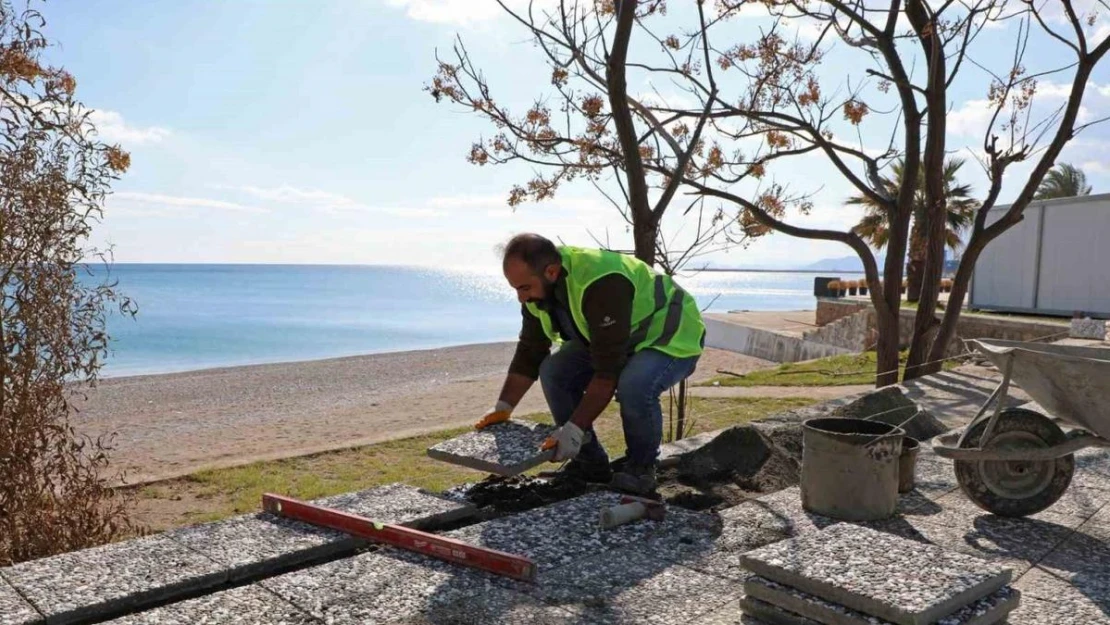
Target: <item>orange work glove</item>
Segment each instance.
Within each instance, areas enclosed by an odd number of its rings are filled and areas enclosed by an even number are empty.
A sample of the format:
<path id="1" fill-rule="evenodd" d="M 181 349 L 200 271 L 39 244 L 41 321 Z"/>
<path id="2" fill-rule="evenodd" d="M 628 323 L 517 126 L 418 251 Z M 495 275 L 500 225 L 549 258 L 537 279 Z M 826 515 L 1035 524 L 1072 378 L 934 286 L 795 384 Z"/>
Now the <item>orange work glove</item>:
<path id="1" fill-rule="evenodd" d="M 509 420 L 511 416 L 512 406 L 499 400 L 494 409 L 486 413 L 474 426 L 476 430 L 481 430 L 491 425 L 503 422 Z"/>

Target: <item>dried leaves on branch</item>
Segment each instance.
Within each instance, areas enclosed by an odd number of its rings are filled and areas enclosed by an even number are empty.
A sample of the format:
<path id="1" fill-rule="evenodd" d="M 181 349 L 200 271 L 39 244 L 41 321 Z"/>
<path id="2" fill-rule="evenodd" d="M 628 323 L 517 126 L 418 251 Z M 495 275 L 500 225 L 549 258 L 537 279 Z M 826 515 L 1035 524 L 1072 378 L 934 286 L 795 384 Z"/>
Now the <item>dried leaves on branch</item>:
<path id="1" fill-rule="evenodd" d="M 81 275 L 82 261 L 96 254 L 85 243 L 111 183 L 129 167 L 130 156 L 118 147 L 98 142 L 85 110 L 74 98 L 76 80 L 64 70 L 44 65 L 40 55 L 47 45 L 42 17 L 33 10 L 17 11 L 7 2 L 0 4 L 0 287 L 3 299 L 0 311 L 0 540 L 0 566 L 106 542 L 132 530 L 126 515 L 126 504 L 107 486 L 108 443 L 79 436 L 69 424 L 71 394 L 94 382 L 108 343 L 103 321 L 109 303 L 117 303 L 125 313 L 134 310 L 106 284 L 91 286 Z"/>
<path id="2" fill-rule="evenodd" d="M 1102 118 L 1079 123 L 1078 112 L 1093 71 L 1110 47 L 1110 41 L 1091 39 L 1107 17 L 1107 0 L 1031 2 L 1016 0 L 720 0 L 682 5 L 626 0 L 614 2 L 552 2 L 508 14 L 531 36 L 549 67 L 551 93 L 515 115 L 498 100 L 460 42 L 429 86 L 431 93 L 484 115 L 494 123 L 496 133 L 474 145 L 470 160 L 481 165 L 519 161 L 533 165 L 538 175 L 510 192 L 510 203 L 549 199 L 566 183 L 581 178 L 596 184 L 610 171 L 622 194 L 616 202 L 634 224 L 655 226 L 671 198 L 680 193 L 715 202 L 718 222 L 737 223 L 744 238 L 775 233 L 848 245 L 861 257 L 879 323 L 879 371 L 896 371 L 903 268 L 913 223 L 916 261 L 922 286 L 906 377 L 932 372 L 953 335 L 962 306 L 947 306 L 942 321 L 936 315 L 945 246 L 952 242 L 948 226 L 955 201 L 961 217 L 973 216 L 951 299 L 962 302 L 976 260 L 986 244 L 1017 223 L 1040 183 L 1070 139 Z M 883 223 L 887 257 L 881 268 L 861 228 L 831 229 L 807 227 L 797 219 L 813 210 L 824 181 L 796 191 L 781 182 L 780 172 L 819 164 L 853 191 L 824 198 L 819 204 L 838 205 L 853 197 Z M 970 149 L 982 164 L 989 183 L 981 194 L 954 198 L 950 155 L 966 145 L 951 145 L 947 111 L 961 104 L 951 94 L 979 91 L 990 110 L 982 142 Z M 1004 176 L 1022 161 L 1034 164 L 1002 219 L 987 226 L 986 213 L 998 204 Z M 1063 82 L 1063 104 L 1054 109 L 1033 105 L 1043 81 Z M 1073 57 L 1061 67 L 1042 66 L 1051 54 L 1030 55 L 1031 44 Z M 896 373 L 879 377 L 880 386 L 897 380 Z M 896 177 L 888 174 L 895 162 L 903 164 Z M 644 94 L 628 86 L 651 85 Z"/>

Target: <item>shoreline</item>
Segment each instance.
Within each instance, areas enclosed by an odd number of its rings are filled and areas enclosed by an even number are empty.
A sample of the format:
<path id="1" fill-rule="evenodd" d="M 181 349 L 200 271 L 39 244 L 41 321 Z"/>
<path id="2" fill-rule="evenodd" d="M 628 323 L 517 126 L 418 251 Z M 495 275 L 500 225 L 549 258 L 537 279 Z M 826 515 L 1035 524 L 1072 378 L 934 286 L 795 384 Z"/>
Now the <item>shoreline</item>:
<path id="1" fill-rule="evenodd" d="M 176 478 L 203 470 L 358 446 L 470 425 L 495 403 L 516 342 L 500 342 L 291 362 L 200 369 L 185 372 L 101 378 L 96 387 L 81 390 L 73 400 L 76 410 L 70 421 L 78 433 L 93 437 L 115 434 L 110 455 L 112 473 L 122 471 L 125 485 Z M 705 352 L 693 380 L 713 378 L 717 369 L 752 370 L 772 364 L 739 354 L 710 349 Z M 548 411 L 538 382 L 515 410 L 518 415 Z"/>

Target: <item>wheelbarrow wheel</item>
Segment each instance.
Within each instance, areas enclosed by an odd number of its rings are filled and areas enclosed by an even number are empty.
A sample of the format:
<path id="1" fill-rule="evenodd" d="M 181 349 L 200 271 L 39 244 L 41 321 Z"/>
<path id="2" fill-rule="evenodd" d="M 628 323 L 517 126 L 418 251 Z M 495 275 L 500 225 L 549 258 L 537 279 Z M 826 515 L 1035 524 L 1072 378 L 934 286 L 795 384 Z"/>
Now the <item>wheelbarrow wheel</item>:
<path id="1" fill-rule="evenodd" d="M 980 507 L 999 516 L 1020 517 L 1038 513 L 1055 503 L 1069 487 L 1074 471 L 1074 456 L 1070 454 L 1057 459 L 1045 461 L 954 461 L 957 482 L 965 495 Z M 999 449 L 1046 448 L 1063 443 L 1066 439 L 1064 432 L 1046 416 L 1031 410 L 1015 408 L 1005 410 L 1001 413 L 991 438 L 982 445 L 982 449 Z M 989 421 L 985 420 L 973 427 L 962 447 L 979 447 L 979 440 Z"/>

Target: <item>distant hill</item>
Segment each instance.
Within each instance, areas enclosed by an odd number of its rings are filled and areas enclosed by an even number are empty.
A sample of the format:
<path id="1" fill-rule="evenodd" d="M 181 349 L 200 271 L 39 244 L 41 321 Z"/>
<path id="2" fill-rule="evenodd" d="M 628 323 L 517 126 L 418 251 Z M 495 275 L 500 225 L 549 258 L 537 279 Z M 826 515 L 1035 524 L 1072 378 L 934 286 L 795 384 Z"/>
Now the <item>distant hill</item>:
<path id="1" fill-rule="evenodd" d="M 801 270 L 810 271 L 843 272 L 854 272 L 863 273 L 863 263 L 857 255 L 843 257 L 828 259 L 824 259 L 800 268 Z M 885 260 L 885 256 L 880 256 L 876 259 L 881 269 Z"/>

